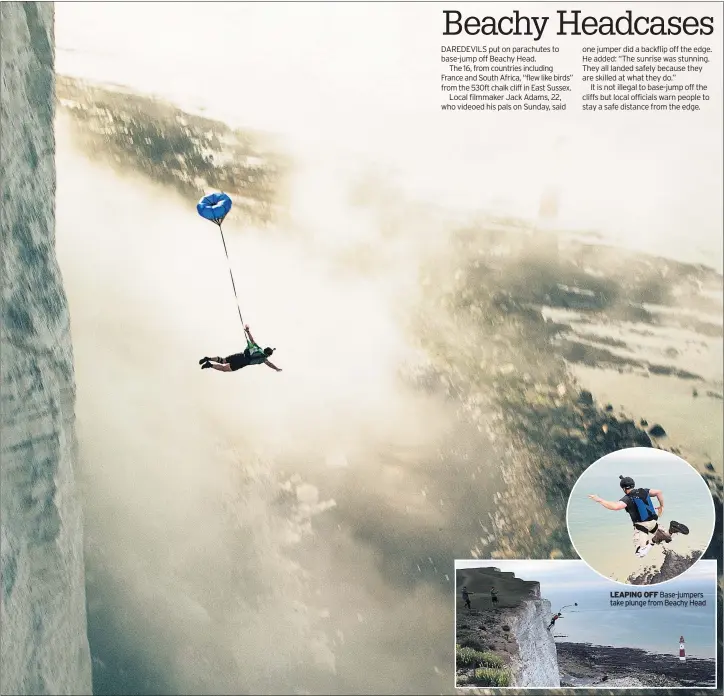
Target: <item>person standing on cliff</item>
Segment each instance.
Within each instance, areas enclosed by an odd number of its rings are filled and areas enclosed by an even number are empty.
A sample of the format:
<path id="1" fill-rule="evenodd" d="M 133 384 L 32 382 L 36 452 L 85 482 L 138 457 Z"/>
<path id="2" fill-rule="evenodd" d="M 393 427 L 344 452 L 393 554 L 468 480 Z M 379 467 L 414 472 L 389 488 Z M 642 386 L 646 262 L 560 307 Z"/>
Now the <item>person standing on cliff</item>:
<path id="1" fill-rule="evenodd" d="M 654 545 L 671 542 L 673 533 L 689 534 L 688 528 L 684 525 L 672 520 L 668 532 L 658 525 L 658 520 L 664 509 L 664 501 L 663 492 L 658 489 L 635 488 L 635 481 L 630 477 L 619 476 L 619 484 L 625 495 L 618 501 L 607 501 L 594 494 L 588 495 L 591 499 L 612 511 L 626 510 L 632 521 L 634 529 L 633 538 L 636 556 L 641 558 L 648 554 Z M 656 497 L 659 504 L 655 509 L 651 498 Z"/>
<path id="2" fill-rule="evenodd" d="M 468 591 L 466 586 L 463 586 L 462 591 L 462 597 L 464 601 L 465 605 L 468 610 L 471 610 L 471 605 L 470 596 L 469 598 L 470 593 Z"/>
<path id="3" fill-rule="evenodd" d="M 498 605 L 498 601 L 497 592 L 494 587 L 490 589 L 491 600 L 493 608 L 496 608 Z"/>

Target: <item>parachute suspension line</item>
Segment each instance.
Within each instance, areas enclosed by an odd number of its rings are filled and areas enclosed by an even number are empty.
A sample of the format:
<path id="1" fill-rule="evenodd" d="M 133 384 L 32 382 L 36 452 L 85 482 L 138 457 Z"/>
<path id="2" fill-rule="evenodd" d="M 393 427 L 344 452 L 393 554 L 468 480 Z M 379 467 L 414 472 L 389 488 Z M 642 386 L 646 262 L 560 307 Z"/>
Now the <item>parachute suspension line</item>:
<path id="1" fill-rule="evenodd" d="M 196 207 L 199 215 L 203 218 L 217 225 L 219 229 L 229 269 L 230 276 L 239 316 L 243 331 L 248 347 L 255 345 L 251 340 L 249 335 L 245 327 L 241 311 L 238 297 L 227 247 L 223 233 L 222 224 L 232 206 L 232 200 L 228 195 L 222 192 L 216 192 L 205 196 L 199 201 Z"/>
<path id="2" fill-rule="evenodd" d="M 217 224 L 220 232 L 225 253 L 229 267 L 229 271 L 233 290 L 235 297 L 239 316 L 245 338 L 248 339 L 239 303 L 238 296 L 234 280 L 227 248 L 224 237 L 221 222 L 220 220 Z"/>

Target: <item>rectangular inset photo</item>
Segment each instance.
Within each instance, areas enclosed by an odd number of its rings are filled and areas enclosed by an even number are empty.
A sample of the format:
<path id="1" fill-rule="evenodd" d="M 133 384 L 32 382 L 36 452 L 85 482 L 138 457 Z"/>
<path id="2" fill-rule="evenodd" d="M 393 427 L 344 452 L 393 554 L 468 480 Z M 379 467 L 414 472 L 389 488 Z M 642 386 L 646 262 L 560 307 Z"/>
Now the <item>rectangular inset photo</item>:
<path id="1" fill-rule="evenodd" d="M 627 586 L 605 578 L 579 560 L 456 560 L 455 646 L 456 688 L 595 688 L 616 689 L 683 688 L 716 689 L 716 560 L 701 560 L 681 576 L 669 582 L 647 587 Z"/>

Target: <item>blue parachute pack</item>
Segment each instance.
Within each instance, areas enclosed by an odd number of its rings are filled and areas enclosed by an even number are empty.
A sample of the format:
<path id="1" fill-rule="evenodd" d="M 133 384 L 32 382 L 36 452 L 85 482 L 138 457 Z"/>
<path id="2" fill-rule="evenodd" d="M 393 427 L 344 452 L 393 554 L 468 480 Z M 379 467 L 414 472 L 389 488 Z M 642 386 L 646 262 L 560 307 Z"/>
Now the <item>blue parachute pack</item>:
<path id="1" fill-rule="evenodd" d="M 628 495 L 634 503 L 638 519 L 637 522 L 643 522 L 651 520 L 657 520 L 658 518 L 648 490 L 646 489 L 638 489 L 634 491 L 631 491 Z"/>

